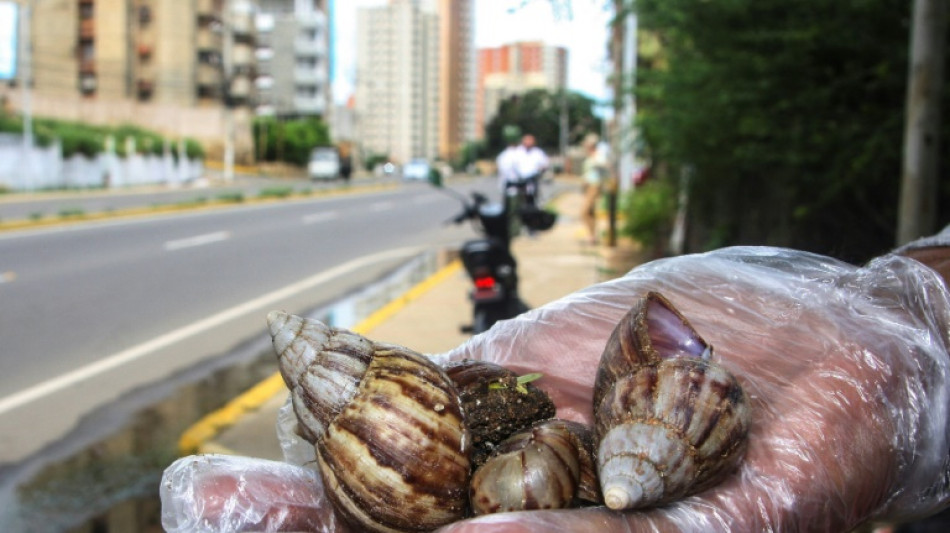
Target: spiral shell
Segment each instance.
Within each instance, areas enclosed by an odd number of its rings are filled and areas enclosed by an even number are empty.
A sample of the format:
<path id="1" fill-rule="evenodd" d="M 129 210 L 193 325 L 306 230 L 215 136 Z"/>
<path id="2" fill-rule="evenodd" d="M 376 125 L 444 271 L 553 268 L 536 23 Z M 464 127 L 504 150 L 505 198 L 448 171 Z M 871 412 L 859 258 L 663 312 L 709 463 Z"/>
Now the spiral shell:
<path id="1" fill-rule="evenodd" d="M 373 342 L 356 334 L 282 312 L 270 312 L 268 321 L 282 376 L 290 389 L 293 406 L 300 422 L 302 435 L 316 444 L 317 459 L 328 497 L 345 520 L 360 531 L 427 531 L 462 518 L 466 512 L 470 471 L 468 437 L 456 388 L 443 371 L 425 357 L 404 347 Z"/>
<path id="2" fill-rule="evenodd" d="M 570 507 L 576 500 L 599 501 L 599 492 L 593 456 L 593 435 L 588 427 L 578 423 L 550 418 L 512 436 L 497 447 L 493 455 L 474 473 L 471 484 L 471 496 L 472 508 L 476 514 L 541 509 L 554 509 Z"/>
<path id="3" fill-rule="evenodd" d="M 661 295 L 650 292 L 622 319 L 609 340 L 602 357 L 595 385 L 594 410 L 598 440 L 597 458 L 599 476 L 605 504 L 615 510 L 640 508 L 663 504 L 701 491 L 717 483 L 734 468 L 744 453 L 750 418 L 750 410 L 739 382 L 724 367 L 709 361 L 713 349 L 695 331 L 684 317 Z"/>

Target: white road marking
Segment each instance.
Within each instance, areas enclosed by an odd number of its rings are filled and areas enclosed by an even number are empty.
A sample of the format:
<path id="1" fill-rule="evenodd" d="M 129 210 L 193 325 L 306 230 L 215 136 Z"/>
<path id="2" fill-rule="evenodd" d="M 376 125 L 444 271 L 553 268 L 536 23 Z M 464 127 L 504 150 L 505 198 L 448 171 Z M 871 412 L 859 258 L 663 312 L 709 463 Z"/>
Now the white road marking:
<path id="1" fill-rule="evenodd" d="M 374 263 L 413 255 L 419 252 L 421 248 L 411 247 L 404 247 L 361 257 L 233 307 L 102 359 L 0 399 L 0 415 L 8 412 L 45 396 L 56 392 L 135 360 L 143 358 L 151 353 L 213 328 L 248 313 L 260 310 L 297 293 Z"/>
<path id="2" fill-rule="evenodd" d="M 382 202 L 377 202 L 369 206 L 369 210 L 372 212 L 379 212 L 389 210 L 395 208 L 395 203 L 391 201 L 380 201 Z"/>
<path id="3" fill-rule="evenodd" d="M 219 231 L 171 241 L 167 241 L 164 245 L 165 251 L 171 251 L 186 248 L 200 246 L 229 239 L 231 234 L 227 231 Z"/>
<path id="4" fill-rule="evenodd" d="M 329 212 L 322 212 L 305 215 L 301 218 L 302 224 L 309 225 L 324 222 L 338 218 L 339 218 L 339 213 L 336 211 L 331 211 Z"/>

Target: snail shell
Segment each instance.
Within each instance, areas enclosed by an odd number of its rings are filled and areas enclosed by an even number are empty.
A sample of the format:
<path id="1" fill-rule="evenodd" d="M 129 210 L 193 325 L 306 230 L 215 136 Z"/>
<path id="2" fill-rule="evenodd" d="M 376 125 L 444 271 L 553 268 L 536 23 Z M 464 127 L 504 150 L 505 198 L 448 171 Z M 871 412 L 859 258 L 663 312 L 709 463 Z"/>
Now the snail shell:
<path id="1" fill-rule="evenodd" d="M 661 295 L 651 292 L 637 303 L 618 325 L 605 347 L 595 384 L 594 412 L 599 443 L 597 451 L 598 471 L 605 504 L 615 510 L 640 508 L 663 504 L 701 491 L 717 483 L 736 466 L 744 453 L 750 418 L 749 406 L 739 383 L 725 368 L 708 360 L 713 350 L 695 331 L 684 317 Z"/>
<path id="2" fill-rule="evenodd" d="M 593 455 L 593 436 L 590 428 L 579 423 L 555 419 L 540 421 L 530 428 L 517 433 L 500 444 L 490 458 L 474 472 L 471 484 L 471 502 L 475 514 L 541 509 L 554 509 L 570 507 L 577 499 L 593 502 L 600 501 Z"/>
<path id="3" fill-rule="evenodd" d="M 468 437 L 456 388 L 446 374 L 427 358 L 404 347 L 377 343 L 345 330 L 329 327 L 320 322 L 274 311 L 267 317 L 282 376 L 289 388 L 302 435 L 315 443 L 318 462 L 328 497 L 345 520 L 360 531 L 427 531 L 460 519 L 466 514 L 470 471 Z"/>

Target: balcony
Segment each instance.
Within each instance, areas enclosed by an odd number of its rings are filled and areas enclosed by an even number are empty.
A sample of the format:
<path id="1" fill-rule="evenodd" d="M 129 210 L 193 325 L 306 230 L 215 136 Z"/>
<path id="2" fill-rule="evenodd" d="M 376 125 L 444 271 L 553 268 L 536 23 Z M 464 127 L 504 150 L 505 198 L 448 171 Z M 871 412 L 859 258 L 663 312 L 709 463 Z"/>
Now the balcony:
<path id="1" fill-rule="evenodd" d="M 325 83 L 327 79 L 326 73 L 322 70 L 314 68 L 295 68 L 293 78 L 295 83 L 299 85 L 316 85 Z"/>
<path id="2" fill-rule="evenodd" d="M 221 84 L 223 78 L 220 69 L 214 66 L 206 64 L 199 64 L 196 73 L 196 84 L 203 86 L 217 86 Z"/>
<path id="3" fill-rule="evenodd" d="M 79 35 L 80 39 L 87 40 L 94 39 L 95 35 L 95 21 L 91 18 L 80 20 L 79 29 Z"/>
<path id="4" fill-rule="evenodd" d="M 299 38 L 294 41 L 294 49 L 295 55 L 305 57 L 322 56 L 326 56 L 326 47 L 324 42 L 319 40 L 308 40 Z"/>
<path id="5" fill-rule="evenodd" d="M 150 59 L 153 53 L 153 49 L 152 45 L 148 43 L 144 43 L 140 42 L 136 47 L 136 52 L 140 60 L 146 60 Z"/>
<path id="6" fill-rule="evenodd" d="M 293 101 L 294 103 L 294 111 L 299 113 L 310 114 L 323 114 L 326 110 L 326 100 L 321 96 L 303 97 L 305 96 L 295 96 Z"/>
<path id="7" fill-rule="evenodd" d="M 230 93 L 231 97 L 237 100 L 245 100 L 250 97 L 252 89 L 252 83 L 250 79 L 246 77 L 239 77 L 232 80 L 230 87 Z"/>
<path id="8" fill-rule="evenodd" d="M 196 33 L 196 48 L 199 50 L 220 50 L 223 45 L 221 34 L 214 32 L 209 29 L 199 29 Z"/>
<path id="9" fill-rule="evenodd" d="M 141 78 L 136 81 L 136 86 L 137 96 L 139 100 L 147 100 L 151 98 L 154 92 L 155 85 L 153 80 L 146 78 Z"/>
<path id="10" fill-rule="evenodd" d="M 89 74 L 94 75 L 96 71 L 94 59 L 82 59 L 79 64 L 79 72 L 82 74 Z"/>

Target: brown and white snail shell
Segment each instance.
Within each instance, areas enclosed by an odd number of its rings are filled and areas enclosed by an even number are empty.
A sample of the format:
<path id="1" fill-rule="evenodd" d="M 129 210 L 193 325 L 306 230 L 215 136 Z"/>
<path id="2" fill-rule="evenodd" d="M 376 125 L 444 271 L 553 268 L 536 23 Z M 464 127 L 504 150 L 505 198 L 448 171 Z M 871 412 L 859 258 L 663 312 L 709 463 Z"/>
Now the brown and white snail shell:
<path id="1" fill-rule="evenodd" d="M 320 322 L 274 311 L 267 317 L 282 376 L 289 388 L 302 436 L 315 443 L 317 459 L 328 497 L 345 520 L 360 531 L 428 531 L 460 519 L 467 513 L 470 473 L 469 442 L 456 387 L 439 367 L 422 355 L 400 346 L 376 343 L 346 330 L 329 327 Z"/>
<path id="2" fill-rule="evenodd" d="M 602 357 L 595 384 L 594 411 L 598 441 L 597 458 L 599 476 L 605 504 L 615 510 L 642 508 L 666 503 L 701 491 L 717 483 L 734 468 L 744 453 L 751 411 L 739 382 L 723 367 L 709 360 L 713 349 L 695 331 L 686 319 L 661 295 L 651 292 L 637 303 L 618 325 L 608 342 Z"/>
<path id="3" fill-rule="evenodd" d="M 489 459 L 475 471 L 471 484 L 471 500 L 473 511 L 477 514 L 542 509 L 555 509 L 571 507 L 581 500 L 593 503 L 600 500 L 593 454 L 593 434 L 586 425 L 563 420 L 551 419 L 536 423 L 532 427 L 515 434 L 500 444 Z"/>

